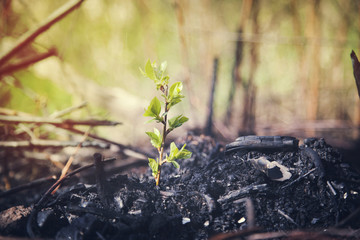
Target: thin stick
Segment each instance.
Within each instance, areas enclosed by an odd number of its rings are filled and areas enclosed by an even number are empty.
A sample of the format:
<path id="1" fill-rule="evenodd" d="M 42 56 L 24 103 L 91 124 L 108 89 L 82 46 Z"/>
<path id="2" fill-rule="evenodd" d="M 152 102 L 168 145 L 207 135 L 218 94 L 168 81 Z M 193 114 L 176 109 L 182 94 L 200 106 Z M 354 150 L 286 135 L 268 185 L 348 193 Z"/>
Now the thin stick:
<path id="1" fill-rule="evenodd" d="M 127 146 L 117 142 L 107 139 L 100 137 L 94 134 L 89 133 L 88 136 L 94 139 L 100 140 L 108 143 L 113 144 L 123 149 L 128 149 L 135 152 L 143 155 L 146 156 L 145 158 L 149 157 L 154 158 L 154 156 L 153 155 L 143 151 L 135 148 L 131 146 Z M 83 135 L 85 132 L 78 129 L 72 128 L 68 128 L 61 126 L 59 126 L 59 127 L 72 132 L 74 133 L 81 134 Z"/>
<path id="2" fill-rule="evenodd" d="M 35 206 L 38 208 L 41 208 L 47 198 L 55 188 L 61 184 L 67 179 L 76 174 L 80 172 L 90 168 L 94 166 L 94 163 L 90 164 L 80 167 L 67 174 L 61 178 L 60 178 L 52 185 L 38 202 Z M 104 159 L 104 163 L 112 162 L 113 161 L 117 159 L 115 158 Z"/>
<path id="3" fill-rule="evenodd" d="M 299 177 L 293 181 L 281 187 L 281 189 L 283 189 L 290 186 L 299 181 L 307 176 L 311 173 L 315 171 L 317 169 L 315 168 L 312 169 L 308 171 L 308 172 L 303 175 Z"/>
<path id="4" fill-rule="evenodd" d="M 294 224 L 298 226 L 298 224 L 289 216 L 282 211 L 283 210 L 278 209 L 277 212 L 289 221 Z"/>
<path id="5" fill-rule="evenodd" d="M 67 108 L 57 112 L 52 113 L 50 116 L 52 118 L 57 118 L 65 115 L 81 108 L 85 107 L 87 104 L 87 102 L 82 102 L 81 104 Z"/>
<path id="6" fill-rule="evenodd" d="M 0 193 L 0 198 L 10 196 L 8 195 L 14 194 L 21 191 L 31 188 L 36 187 L 44 183 L 50 182 L 54 182 L 52 181 L 56 180 L 56 176 L 50 176 L 48 177 L 37 179 L 31 182 L 15 187 L 7 191 L 3 192 Z"/>
<path id="7" fill-rule="evenodd" d="M 69 158 L 69 159 L 66 164 L 62 170 L 60 178 L 64 177 L 69 169 L 74 159 L 74 157 L 78 152 L 81 147 L 82 143 L 85 141 L 88 136 L 89 132 L 91 128 L 87 128 L 89 129 L 86 131 L 82 140 L 77 146 L 74 152 Z M 58 187 L 54 189 L 51 193 L 51 194 L 55 194 L 55 193 L 60 186 L 59 184 Z"/>
<path id="8" fill-rule="evenodd" d="M 32 222 L 34 218 L 37 214 L 38 210 L 42 208 L 43 205 L 46 201 L 52 191 L 56 188 L 64 181 L 74 175 L 82 171 L 92 167 L 94 166 L 94 163 L 92 163 L 76 169 L 73 171 L 67 174 L 63 177 L 58 179 L 47 191 L 42 197 L 35 205 L 28 219 L 26 229 L 27 227 L 27 232 L 31 238 L 35 238 L 35 235 L 32 228 Z M 117 159 L 115 158 L 110 158 L 103 161 L 107 163 L 113 161 Z"/>
<path id="9" fill-rule="evenodd" d="M 65 4 L 61 7 L 56 10 L 43 22 L 37 27 L 36 28 L 32 30 L 27 32 L 19 38 L 15 44 L 15 46 L 8 51 L 3 54 L 4 55 L 0 57 L 0 66 L 4 65 L 9 59 L 26 46 L 31 43 L 34 39 L 47 30 L 57 22 L 59 21 L 70 13 L 77 8 L 82 4 L 83 0 L 71 0 Z"/>

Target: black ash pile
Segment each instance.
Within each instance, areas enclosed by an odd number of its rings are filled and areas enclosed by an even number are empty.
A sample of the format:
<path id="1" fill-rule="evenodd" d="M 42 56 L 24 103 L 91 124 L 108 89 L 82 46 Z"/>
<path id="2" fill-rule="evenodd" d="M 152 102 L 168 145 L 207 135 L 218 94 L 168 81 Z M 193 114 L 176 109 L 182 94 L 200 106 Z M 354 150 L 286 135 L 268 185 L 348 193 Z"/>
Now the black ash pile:
<path id="1" fill-rule="evenodd" d="M 330 146 L 322 139 L 305 139 L 304 145 L 298 146 L 298 140 L 290 137 L 259 137 L 251 136 L 243 137 L 225 147 L 215 143 L 212 138 L 189 135 L 186 139 L 177 141 L 178 146 L 186 143 L 189 150 L 193 152 L 192 158 L 180 162 L 180 171 L 165 165 L 162 170 L 160 187 L 156 188 L 149 169 L 148 175 L 138 176 L 117 175 L 110 178 L 101 186 L 82 183 L 66 188 L 61 188 L 55 195 L 48 198 L 39 205 L 15 206 L 7 212 L 21 212 L 17 220 L 0 224 L 0 228 L 3 234 L 22 236 L 30 235 L 41 237 L 64 239 L 206 239 L 216 235 L 217 239 L 226 239 L 226 236 L 217 235 L 227 232 L 240 239 L 244 231 L 253 229 L 257 232 L 279 232 L 278 236 L 288 236 L 282 231 L 303 230 L 318 231 L 342 237 L 357 237 L 355 230 L 360 228 L 360 177 L 341 157 L 338 151 Z M 0 213 L 0 219 L 6 220 L 6 210 Z M 340 232 L 333 229 L 348 229 L 347 233 Z"/>

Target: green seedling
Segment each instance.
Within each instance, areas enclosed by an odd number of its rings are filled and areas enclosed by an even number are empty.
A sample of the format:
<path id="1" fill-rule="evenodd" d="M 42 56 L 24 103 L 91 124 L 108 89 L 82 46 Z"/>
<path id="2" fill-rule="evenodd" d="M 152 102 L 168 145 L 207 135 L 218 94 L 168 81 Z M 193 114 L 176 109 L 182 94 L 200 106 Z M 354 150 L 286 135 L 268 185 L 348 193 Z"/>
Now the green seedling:
<path id="1" fill-rule="evenodd" d="M 169 111 L 184 98 L 182 91 L 183 86 L 181 82 L 175 82 L 169 88 L 169 76 L 165 75 L 165 71 L 167 66 L 167 62 L 163 62 L 158 68 L 155 62 L 151 63 L 148 59 L 144 70 L 140 69 L 140 70 L 144 76 L 154 81 L 157 90 L 161 92 L 161 102 L 156 96 L 152 99 L 143 116 L 152 118 L 149 122 L 154 121 L 163 125 L 162 132 L 161 132 L 156 128 L 154 128 L 153 132 L 145 132 L 150 137 L 151 143 L 158 151 L 159 156 L 155 159 L 149 157 L 149 165 L 152 171 L 152 174 L 156 182 L 156 186 L 159 186 L 161 171 L 161 166 L 165 163 L 172 163 L 176 169 L 180 167 L 176 160 L 190 158 L 192 154 L 189 150 L 185 149 L 186 144 L 183 145 L 181 149 L 178 149 L 174 142 L 171 142 L 169 156 L 164 151 L 165 141 L 168 134 L 188 121 L 188 118 L 182 115 L 183 114 L 170 118 L 169 119 Z"/>

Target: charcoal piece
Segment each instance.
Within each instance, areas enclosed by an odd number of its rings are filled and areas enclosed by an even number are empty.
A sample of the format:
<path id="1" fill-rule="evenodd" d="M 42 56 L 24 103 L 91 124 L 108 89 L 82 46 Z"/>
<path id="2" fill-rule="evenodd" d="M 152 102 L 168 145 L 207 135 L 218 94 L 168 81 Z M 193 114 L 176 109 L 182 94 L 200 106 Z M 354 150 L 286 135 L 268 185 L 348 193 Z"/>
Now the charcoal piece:
<path id="1" fill-rule="evenodd" d="M 24 228 L 22 226 L 26 223 L 29 216 L 32 210 L 32 207 L 26 207 L 22 205 L 18 206 L 15 206 L 1 212 L 0 213 L 0 233 L 2 233 L 6 235 L 11 234 L 15 234 L 19 236 L 23 236 L 26 235 L 25 231 L 21 230 Z"/>
<path id="2" fill-rule="evenodd" d="M 233 142 L 226 145 L 226 153 L 234 151 L 242 151 L 246 153 L 251 150 L 265 150 L 288 151 L 292 151 L 297 149 L 299 141 L 296 138 L 288 136 L 258 136 L 251 135 L 247 136 L 243 136 L 238 138 Z"/>
<path id="3" fill-rule="evenodd" d="M 309 157 L 314 164 L 316 168 L 317 175 L 321 178 L 323 178 L 325 175 L 325 171 L 321 160 L 318 154 L 312 148 L 306 147 L 302 150 L 302 151 L 306 157 Z"/>
<path id="4" fill-rule="evenodd" d="M 56 235 L 57 232 L 63 227 L 67 226 L 68 222 L 66 218 L 60 216 L 62 215 L 58 213 L 58 212 L 51 208 L 47 208 L 37 213 L 37 216 L 36 221 L 40 231 L 42 232 L 43 236 L 50 237 Z"/>
<path id="5" fill-rule="evenodd" d="M 68 226 L 63 228 L 57 233 L 56 238 L 57 239 L 79 239 L 77 240 L 85 239 L 89 239 L 92 237 L 96 236 L 96 230 L 97 232 L 101 228 L 103 224 L 95 215 L 89 214 L 85 214 L 85 215 L 76 219 Z"/>

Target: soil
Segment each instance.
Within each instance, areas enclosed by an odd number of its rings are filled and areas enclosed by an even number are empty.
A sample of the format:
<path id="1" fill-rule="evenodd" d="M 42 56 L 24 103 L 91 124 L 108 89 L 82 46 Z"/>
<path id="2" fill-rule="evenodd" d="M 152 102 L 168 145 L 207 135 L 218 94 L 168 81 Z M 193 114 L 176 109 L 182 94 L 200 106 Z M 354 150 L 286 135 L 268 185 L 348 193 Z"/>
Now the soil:
<path id="1" fill-rule="evenodd" d="M 0 232 L 2 236 L 30 237 L 65 239 L 240 239 L 251 236 L 255 239 L 264 239 L 270 236 L 260 234 L 271 233 L 272 239 L 293 239 L 310 238 L 310 232 L 313 239 L 355 239 L 359 237 L 360 219 L 360 175 L 343 159 L 339 151 L 327 144 L 324 139 L 306 139 L 302 145 L 293 149 L 271 149 L 251 148 L 239 151 L 226 151 L 224 146 L 205 136 L 196 136 L 189 134 L 186 138 L 177 140 L 178 147 L 186 143 L 188 148 L 193 154 L 192 158 L 179 162 L 181 167 L 178 171 L 171 164 L 163 166 L 160 187 L 155 187 L 155 183 L 148 168 L 144 174 L 128 174 L 107 176 L 106 180 L 97 179 L 97 183 L 81 182 L 69 178 L 67 184 L 62 186 L 57 192 L 39 203 L 40 198 L 44 193 L 43 188 L 37 187 L 25 193 L 19 193 L 0 199 Z M 288 180 L 271 174 L 269 165 L 261 165 L 258 159 L 265 159 L 270 162 L 277 161 L 275 169 L 290 173 Z"/>

